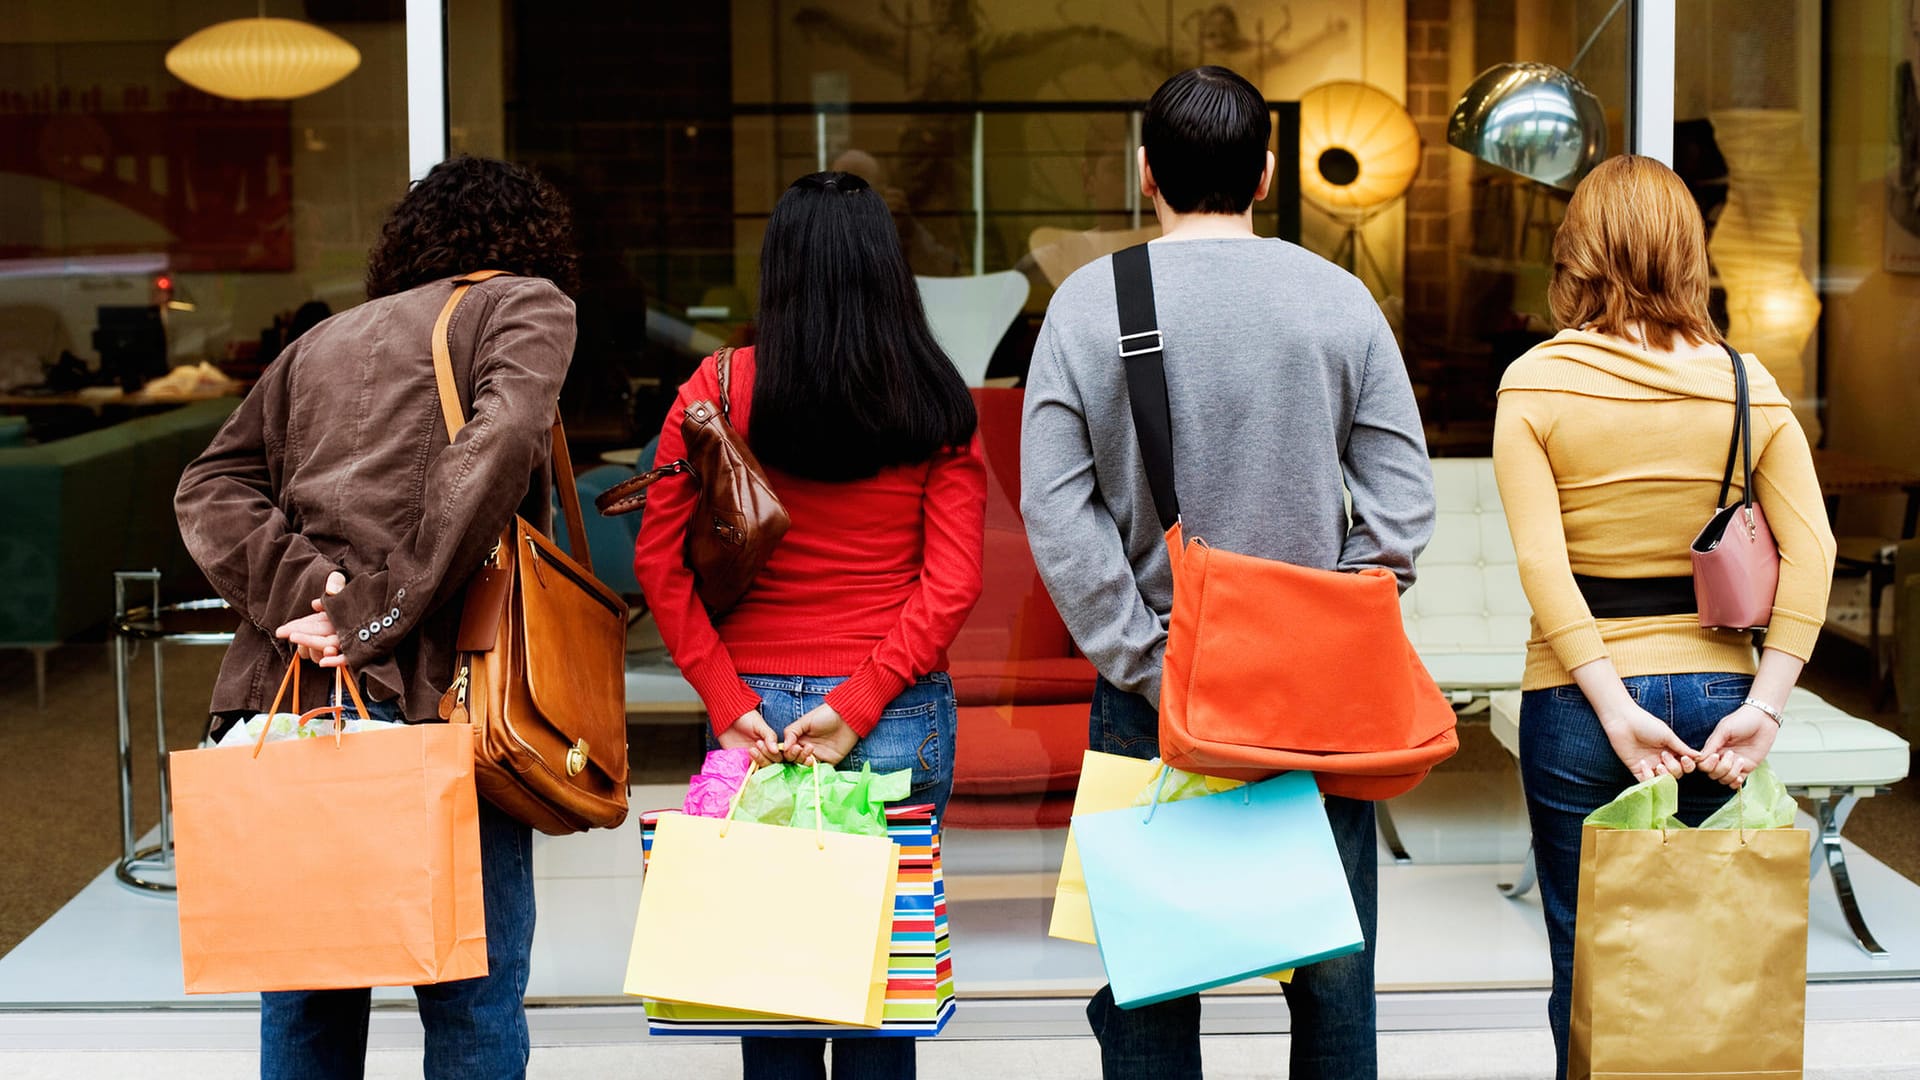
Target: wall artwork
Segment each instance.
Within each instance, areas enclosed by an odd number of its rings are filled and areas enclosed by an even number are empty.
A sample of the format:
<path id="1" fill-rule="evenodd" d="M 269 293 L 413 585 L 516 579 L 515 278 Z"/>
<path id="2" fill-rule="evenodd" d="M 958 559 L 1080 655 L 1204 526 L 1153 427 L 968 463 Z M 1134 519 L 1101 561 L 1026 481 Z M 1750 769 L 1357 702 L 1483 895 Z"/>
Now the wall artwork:
<path id="1" fill-rule="evenodd" d="M 1900 58 L 1895 69 L 1894 129 L 1890 134 L 1890 163 L 1886 186 L 1888 200 L 1884 244 L 1884 267 L 1889 273 L 1920 274 L 1920 0 L 1909 0 L 1891 5 L 1895 13 L 1894 40 L 1900 44 Z"/>
<path id="2" fill-rule="evenodd" d="M 293 268 L 291 112 L 286 102 L 232 103 L 181 87 L 159 68 L 165 43 L 150 43 L 152 80 L 136 78 L 114 83 L 50 81 L 0 84 L 0 174 L 11 174 L 9 191 L 41 190 L 52 211 L 13 221 L 0 240 L 0 258 L 12 259 L 164 251 L 174 271 L 285 271 Z M 59 70 L 57 63 L 39 63 L 22 69 Z"/>

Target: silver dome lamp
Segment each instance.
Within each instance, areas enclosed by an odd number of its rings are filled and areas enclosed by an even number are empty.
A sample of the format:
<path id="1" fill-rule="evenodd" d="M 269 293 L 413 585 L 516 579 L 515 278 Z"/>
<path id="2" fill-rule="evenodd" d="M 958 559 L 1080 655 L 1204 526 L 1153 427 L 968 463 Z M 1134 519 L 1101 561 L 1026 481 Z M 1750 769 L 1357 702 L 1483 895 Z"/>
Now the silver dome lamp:
<path id="1" fill-rule="evenodd" d="M 1497 64 L 1480 73 L 1456 102 L 1447 127 L 1447 142 L 1483 161 L 1561 190 L 1571 191 L 1588 171 L 1607 156 L 1607 133 L 1602 103 L 1574 74 L 1596 41 L 1626 2 L 1617 0 L 1577 53 L 1569 69 L 1532 61 Z"/>

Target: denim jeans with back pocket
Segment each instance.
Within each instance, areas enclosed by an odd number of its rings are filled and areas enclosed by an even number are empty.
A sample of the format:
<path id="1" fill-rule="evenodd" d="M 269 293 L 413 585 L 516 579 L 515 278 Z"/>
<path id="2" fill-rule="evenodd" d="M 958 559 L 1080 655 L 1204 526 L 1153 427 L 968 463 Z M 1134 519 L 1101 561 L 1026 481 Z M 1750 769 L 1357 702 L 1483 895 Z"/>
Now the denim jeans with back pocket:
<path id="1" fill-rule="evenodd" d="M 1577 685 L 1526 691 L 1521 698 L 1520 763 L 1533 836 L 1533 850 L 1549 938 L 1553 977 L 1548 1016 L 1559 1058 L 1559 1077 L 1565 1078 L 1581 843 L 1585 817 L 1636 783 L 1632 775 L 1613 750 L 1595 712 Z M 1750 691 L 1752 676 L 1721 673 L 1634 676 L 1622 680 L 1636 704 L 1669 725 L 1686 744 L 1699 750 L 1722 718 L 1737 709 Z M 1695 826 L 1731 798 L 1731 790 L 1698 772 L 1679 779 L 1680 819 Z M 1684 1038 L 1684 1029 L 1668 1034 Z"/>
<path id="2" fill-rule="evenodd" d="M 837 768 L 856 771 L 868 764 L 877 773 L 911 770 L 911 789 L 906 804 L 931 803 L 942 820 L 952 787 L 957 707 L 949 675 L 939 672 L 923 677 L 888 704 L 877 723 Z M 751 1037 L 741 1039 L 744 1080 L 826 1080 L 826 1039 Z M 910 1080 L 915 1074 L 915 1039 L 892 1037 L 862 1037 L 832 1041 L 831 1080 Z M 762 700 L 762 716 L 777 735 L 808 712 L 822 705 L 827 694 L 846 680 L 836 677 L 750 674 L 741 678 Z M 803 915 L 809 898 L 789 897 L 781 909 Z M 709 751 L 718 746 L 709 728 L 706 741 Z"/>

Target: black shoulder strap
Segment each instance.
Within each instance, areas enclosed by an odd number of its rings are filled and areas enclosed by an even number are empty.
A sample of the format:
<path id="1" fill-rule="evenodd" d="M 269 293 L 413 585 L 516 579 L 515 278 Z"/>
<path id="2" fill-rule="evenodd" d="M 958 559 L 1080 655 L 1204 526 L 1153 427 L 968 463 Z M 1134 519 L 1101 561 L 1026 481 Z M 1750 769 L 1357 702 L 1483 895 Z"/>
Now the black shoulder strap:
<path id="1" fill-rule="evenodd" d="M 1722 342 L 1732 361 L 1736 388 L 1735 419 L 1716 508 L 1727 507 L 1736 456 L 1741 458 L 1743 467 L 1742 505 L 1751 505 L 1754 499 L 1752 475 L 1750 398 L 1748 381 L 1742 357 L 1732 345 Z"/>
<path id="2" fill-rule="evenodd" d="M 1116 252 L 1112 258 L 1120 331 L 1117 351 L 1124 365 L 1131 411 L 1156 511 L 1163 529 L 1170 529 L 1180 515 L 1174 479 L 1170 408 L 1164 368 L 1163 339 L 1158 328 L 1148 246 L 1144 243 Z"/>

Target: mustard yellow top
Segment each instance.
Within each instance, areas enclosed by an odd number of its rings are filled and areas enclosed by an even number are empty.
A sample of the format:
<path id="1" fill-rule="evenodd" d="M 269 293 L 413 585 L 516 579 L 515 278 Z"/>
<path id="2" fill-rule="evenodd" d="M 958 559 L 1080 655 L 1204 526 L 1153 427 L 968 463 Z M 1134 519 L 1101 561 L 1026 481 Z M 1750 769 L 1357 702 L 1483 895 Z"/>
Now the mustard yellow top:
<path id="1" fill-rule="evenodd" d="M 1731 432 L 1735 391 L 1731 359 L 1718 344 L 1655 354 L 1599 334 L 1569 329 L 1512 363 L 1500 385 L 1494 440 L 1494 465 L 1524 588 L 1534 612 L 1522 689 L 1570 685 L 1572 668 L 1608 656 L 1621 676 L 1703 672 L 1752 673 L 1756 660 L 1748 633 L 1702 629 L 1694 615 L 1595 620 L 1574 581 L 1574 574 L 1622 578 L 1690 575 L 1689 545 L 1714 511 Z M 1835 551 L 1807 439 L 1773 377 L 1748 355 L 1756 495 L 1781 551 L 1781 572 L 1765 644 L 1804 660 L 1811 655 L 1826 609 Z M 1734 490 L 1743 482 L 1736 463 Z"/>

